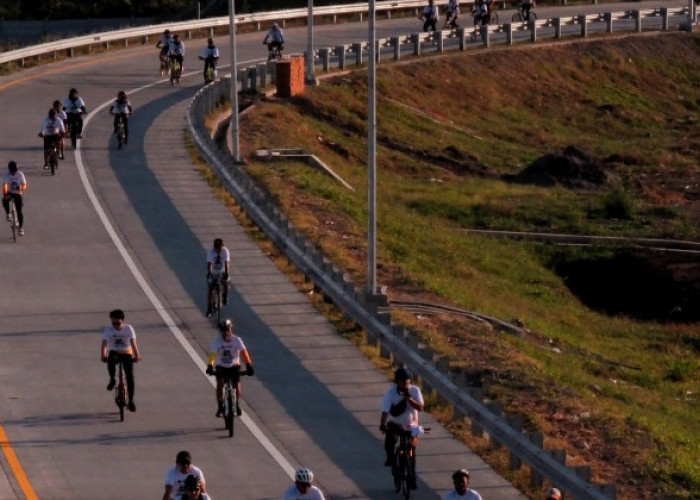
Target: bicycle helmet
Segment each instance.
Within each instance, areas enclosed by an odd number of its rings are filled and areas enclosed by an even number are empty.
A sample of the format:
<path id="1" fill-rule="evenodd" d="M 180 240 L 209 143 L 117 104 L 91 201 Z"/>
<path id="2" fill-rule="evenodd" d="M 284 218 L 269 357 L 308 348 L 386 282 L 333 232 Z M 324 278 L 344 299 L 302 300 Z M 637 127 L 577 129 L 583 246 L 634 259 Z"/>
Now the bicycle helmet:
<path id="1" fill-rule="evenodd" d="M 411 371 L 404 367 L 399 367 L 394 373 L 394 379 L 395 381 L 404 380 L 409 380 L 413 377 Z"/>
<path id="2" fill-rule="evenodd" d="M 117 96 L 118 100 L 126 100 L 127 98 L 127 96 L 125 92 L 123 91 L 119 91 Z"/>
<path id="3" fill-rule="evenodd" d="M 310 483 L 313 481 L 313 473 L 310 469 L 306 468 L 301 468 L 296 471 L 295 476 L 295 482 Z"/>
<path id="4" fill-rule="evenodd" d="M 13 173 L 16 173 L 18 169 L 17 163 L 14 161 L 10 161 L 8 164 L 8 170 Z"/>
<path id="5" fill-rule="evenodd" d="M 226 331 L 229 327 L 233 328 L 233 324 L 231 319 L 227 319 L 222 322 L 219 323 L 219 327 L 222 333 Z"/>
<path id="6" fill-rule="evenodd" d="M 461 477 L 465 477 L 469 478 L 470 476 L 468 470 L 464 469 L 459 469 L 452 474 L 452 477 L 453 481 Z"/>

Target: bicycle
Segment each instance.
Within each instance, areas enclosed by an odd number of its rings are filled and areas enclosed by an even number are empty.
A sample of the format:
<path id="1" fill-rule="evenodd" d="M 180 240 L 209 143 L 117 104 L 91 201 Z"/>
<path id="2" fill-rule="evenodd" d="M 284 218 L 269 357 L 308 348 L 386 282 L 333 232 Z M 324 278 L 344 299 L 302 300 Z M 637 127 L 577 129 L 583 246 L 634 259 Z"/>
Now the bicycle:
<path id="1" fill-rule="evenodd" d="M 494 25 L 499 25 L 499 18 L 498 13 L 494 10 L 489 13 L 489 20 L 487 24 Z M 478 16 L 473 13 L 473 19 L 475 28 L 476 27 L 482 25 L 481 18 L 483 16 Z"/>
<path id="2" fill-rule="evenodd" d="M 12 196 L 10 196 L 8 201 L 9 205 L 10 222 L 13 240 L 13 242 L 16 242 L 19 231 L 19 224 L 17 212 L 14 199 Z"/>
<path id="3" fill-rule="evenodd" d="M 159 68 L 160 76 L 169 75 L 170 71 L 170 63 L 168 59 L 168 57 L 165 53 L 161 52 L 159 56 L 160 67 Z"/>
<path id="4" fill-rule="evenodd" d="M 224 377 L 223 398 L 223 413 L 225 428 L 228 432 L 228 437 L 233 437 L 234 433 L 234 419 L 237 413 L 237 409 L 238 405 L 235 388 L 233 385 L 232 377 Z M 247 373 L 243 371 L 240 371 L 240 366 L 239 368 L 238 378 L 239 378 Z M 211 376 L 216 376 L 215 372 L 211 374 Z"/>
<path id="5" fill-rule="evenodd" d="M 125 409 L 127 405 L 126 389 L 122 360 L 118 358 L 117 360 L 118 368 L 118 381 L 114 389 L 115 402 L 119 410 L 120 421 L 124 421 Z"/>
<path id="6" fill-rule="evenodd" d="M 116 133 L 118 144 L 118 149 L 122 149 L 122 145 L 126 143 L 126 137 L 124 117 L 123 114 L 119 114 L 117 118 L 117 128 Z"/>
<path id="7" fill-rule="evenodd" d="M 217 275 L 216 277 L 212 277 L 212 280 L 210 284 L 214 293 L 213 294 L 213 300 L 211 304 L 210 303 L 212 315 L 217 325 L 221 323 L 222 296 L 222 290 L 223 284 L 221 275 Z"/>
<path id="8" fill-rule="evenodd" d="M 512 22 L 524 22 L 528 21 L 526 18 L 525 10 L 523 8 L 522 3 L 518 9 L 516 13 L 512 17 Z M 537 20 L 537 16 L 534 10 L 530 9 L 529 13 L 529 21 L 535 21 Z"/>
<path id="9" fill-rule="evenodd" d="M 80 111 L 68 113 L 68 128 L 72 146 L 75 150 L 76 147 L 78 134 L 79 134 L 78 126 L 79 122 L 79 116 L 83 113 L 81 109 Z"/>
<path id="10" fill-rule="evenodd" d="M 170 78 L 170 82 L 172 86 L 176 83 L 179 84 L 181 76 L 182 71 L 182 67 L 176 58 L 172 58 L 171 65 Z"/>
<path id="11" fill-rule="evenodd" d="M 394 483 L 395 493 L 402 493 L 406 500 L 410 498 L 411 492 L 415 487 L 416 481 L 415 472 L 413 468 L 414 460 L 414 451 L 418 438 L 413 436 L 411 431 L 400 429 L 399 440 L 394 452 L 394 463 L 392 466 L 392 472 Z M 431 428 L 423 428 L 423 431 L 427 433 Z"/>
<path id="12" fill-rule="evenodd" d="M 456 21 L 457 17 L 458 16 L 454 13 L 450 14 L 452 15 L 447 16 L 445 21 L 442 27 L 442 30 L 450 30 L 459 28 L 459 26 Z"/>
<path id="13" fill-rule="evenodd" d="M 54 141 L 49 151 L 48 161 L 50 168 L 51 175 L 54 176 L 58 166 L 58 141 Z"/>
<path id="14" fill-rule="evenodd" d="M 272 42 L 264 42 L 264 44 L 268 46 L 268 61 L 282 59 L 282 53 L 283 47 L 276 44 L 272 44 Z"/>

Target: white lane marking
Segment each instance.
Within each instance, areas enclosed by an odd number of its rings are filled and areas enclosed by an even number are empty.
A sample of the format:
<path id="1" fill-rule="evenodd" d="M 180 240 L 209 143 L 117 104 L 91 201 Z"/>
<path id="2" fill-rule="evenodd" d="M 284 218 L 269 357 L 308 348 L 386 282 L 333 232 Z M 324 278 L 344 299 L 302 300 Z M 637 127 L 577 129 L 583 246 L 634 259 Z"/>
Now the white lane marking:
<path id="1" fill-rule="evenodd" d="M 84 187 L 97 214 L 115 246 L 133 276 L 151 303 L 173 335 L 178 341 L 212 386 L 215 387 L 215 379 L 205 374 L 206 365 L 193 346 L 189 343 L 175 323 L 139 270 L 110 221 L 98 199 L 86 173 L 86 169 L 83 163 L 79 141 L 74 151 L 77 169 Z M 265 449 L 273 458 L 287 475 L 293 479 L 296 470 L 245 412 L 240 419 Z M 85 128 L 92 117 L 105 108 L 114 101 L 110 100 L 100 105 L 87 115 L 84 121 Z M 165 79 L 128 91 L 132 94 L 169 80 Z"/>

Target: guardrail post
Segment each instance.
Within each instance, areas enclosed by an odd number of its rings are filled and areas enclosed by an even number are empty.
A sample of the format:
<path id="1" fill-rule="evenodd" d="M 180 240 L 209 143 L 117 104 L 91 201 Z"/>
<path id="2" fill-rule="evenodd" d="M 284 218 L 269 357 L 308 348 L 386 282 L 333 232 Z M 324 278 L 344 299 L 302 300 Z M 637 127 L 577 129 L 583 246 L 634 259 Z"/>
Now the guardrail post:
<path id="1" fill-rule="evenodd" d="M 500 417 L 502 414 L 502 404 L 498 402 L 492 401 L 486 404 L 487 407 L 495 417 Z M 493 436 L 489 434 L 489 443 L 492 450 L 497 450 L 501 448 L 501 443 Z"/>
<path id="2" fill-rule="evenodd" d="M 637 10 L 631 12 L 635 21 L 635 31 L 637 32 L 641 32 L 642 30 L 642 20 L 641 11 Z"/>
<path id="3" fill-rule="evenodd" d="M 555 38 L 558 39 L 562 38 L 562 26 L 561 19 L 562 18 L 558 17 L 553 19 L 553 22 L 555 30 Z"/>
<path id="4" fill-rule="evenodd" d="M 362 49 L 362 43 L 357 42 L 359 43 L 353 43 L 352 48 L 353 52 L 355 53 L 356 59 L 356 65 L 359 65 L 358 66 L 363 64 Z"/>
<path id="5" fill-rule="evenodd" d="M 411 42 L 413 45 L 413 52 L 414 56 L 418 56 L 421 52 L 420 35 L 416 33 L 410 35 Z"/>
<path id="6" fill-rule="evenodd" d="M 513 43 L 513 30 L 512 23 L 506 23 L 503 25 L 506 36 L 506 44 L 508 45 L 512 45 Z"/>
<path id="7" fill-rule="evenodd" d="M 240 69 L 236 71 L 237 77 L 237 83 L 241 83 L 241 91 L 244 92 L 248 90 L 249 88 L 248 73 L 246 69 Z"/>
<path id="8" fill-rule="evenodd" d="M 457 29 L 457 35 L 459 43 L 459 50 L 462 51 L 466 50 L 466 31 L 464 27 L 461 27 Z"/>
<path id="9" fill-rule="evenodd" d="M 585 14 L 582 14 L 578 16 L 578 22 L 580 26 L 580 34 L 581 38 L 586 38 L 587 36 L 587 18 Z"/>
<path id="10" fill-rule="evenodd" d="M 536 21 L 532 20 L 531 19 L 528 23 L 531 34 L 531 42 L 534 42 L 533 43 L 537 41 L 537 28 Z"/>
<path id="11" fill-rule="evenodd" d="M 489 48 L 490 46 L 490 34 L 489 30 L 488 25 L 483 25 L 483 23 L 480 27 L 480 32 L 482 40 L 484 47 Z"/>
<path id="12" fill-rule="evenodd" d="M 345 69 L 345 61 L 346 57 L 345 52 L 345 46 L 341 45 L 335 47 L 335 51 L 336 55 L 338 58 L 338 69 L 343 70 L 341 69 Z"/>
<path id="13" fill-rule="evenodd" d="M 380 62 L 381 58 L 381 45 L 379 40 L 375 40 L 375 53 L 376 61 L 374 61 L 378 64 Z M 368 58 L 369 56 L 369 52 L 368 53 Z M 369 46 L 368 49 L 369 50 Z"/>
<path id="14" fill-rule="evenodd" d="M 67 50 L 67 55 L 69 58 L 73 58 L 74 56 L 74 48 L 72 47 Z"/>
<path id="15" fill-rule="evenodd" d="M 319 55 L 321 62 L 323 71 L 327 73 L 330 69 L 330 49 L 328 48 L 321 48 L 323 49 L 319 49 Z"/>
<path id="16" fill-rule="evenodd" d="M 257 72 L 261 88 L 264 88 L 268 86 L 267 69 L 267 63 L 259 63 L 256 67 L 256 72 Z"/>
<path id="17" fill-rule="evenodd" d="M 530 486 L 537 488 L 541 487 L 543 483 L 543 479 L 542 475 L 533 468 L 530 468 Z M 543 435 L 540 431 L 532 433 L 527 434 L 528 440 L 534 445 L 538 448 L 543 449 Z"/>
<path id="18" fill-rule="evenodd" d="M 662 19 L 662 31 L 668 31 L 669 27 L 669 21 L 668 8 L 666 7 L 662 7 L 660 8 L 660 12 Z"/>
<path id="19" fill-rule="evenodd" d="M 444 42 L 443 33 L 441 30 L 433 33 L 433 37 L 437 37 L 437 51 L 440 53 L 444 52 Z"/>
<path id="20" fill-rule="evenodd" d="M 146 35 L 142 37 L 142 45 L 147 45 L 149 44 L 149 40 L 148 35 Z"/>
<path id="21" fill-rule="evenodd" d="M 363 14 L 361 11 L 359 14 L 359 22 L 363 22 Z"/>
<path id="22" fill-rule="evenodd" d="M 520 415 L 507 415 L 505 419 L 508 425 L 517 431 L 522 433 L 523 421 L 523 417 Z M 522 463 L 521 459 L 517 456 L 511 451 L 509 453 L 509 470 L 517 470 L 521 467 Z"/>
<path id="23" fill-rule="evenodd" d="M 609 34 L 613 32 L 613 24 L 612 13 L 610 12 L 605 12 L 604 14 L 604 18 L 606 25 L 606 30 Z"/>
<path id="24" fill-rule="evenodd" d="M 391 44 L 393 48 L 393 57 L 396 61 L 400 60 L 400 56 L 401 52 L 400 48 L 401 46 L 400 38 L 398 37 L 392 37 L 391 40 Z"/>

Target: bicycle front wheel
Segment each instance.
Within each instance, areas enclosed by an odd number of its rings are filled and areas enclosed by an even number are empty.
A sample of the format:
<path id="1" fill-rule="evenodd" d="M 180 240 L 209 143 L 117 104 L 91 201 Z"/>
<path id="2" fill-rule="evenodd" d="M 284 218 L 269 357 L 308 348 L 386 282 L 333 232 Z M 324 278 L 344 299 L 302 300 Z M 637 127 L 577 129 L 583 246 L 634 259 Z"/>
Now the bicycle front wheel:
<path id="1" fill-rule="evenodd" d="M 11 227 L 13 242 L 16 242 L 17 238 L 18 228 L 18 221 L 17 214 L 13 198 L 11 198 L 9 202 L 10 213 L 11 217 Z"/>
<path id="2" fill-rule="evenodd" d="M 410 466 L 409 458 L 404 454 L 401 458 L 401 468 L 400 466 L 401 474 L 401 489 L 405 499 L 408 500 L 410 497 L 410 488 L 409 484 Z"/>
<path id="3" fill-rule="evenodd" d="M 531 21 L 535 21 L 537 20 L 537 16 L 535 12 L 533 11 L 531 11 L 530 14 L 530 19 Z"/>
<path id="4" fill-rule="evenodd" d="M 496 12 L 492 12 L 490 22 L 490 24 L 495 25 L 499 25 L 499 17 L 497 13 Z"/>
<path id="5" fill-rule="evenodd" d="M 235 396 L 233 396 L 233 389 L 232 387 L 227 396 L 227 411 L 225 415 L 225 424 L 228 431 L 229 437 L 233 437 L 234 431 L 234 412 L 236 411 L 235 406 Z"/>
<path id="6" fill-rule="evenodd" d="M 512 17 L 512 22 L 523 22 L 523 16 L 522 12 L 516 12 Z"/>

